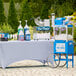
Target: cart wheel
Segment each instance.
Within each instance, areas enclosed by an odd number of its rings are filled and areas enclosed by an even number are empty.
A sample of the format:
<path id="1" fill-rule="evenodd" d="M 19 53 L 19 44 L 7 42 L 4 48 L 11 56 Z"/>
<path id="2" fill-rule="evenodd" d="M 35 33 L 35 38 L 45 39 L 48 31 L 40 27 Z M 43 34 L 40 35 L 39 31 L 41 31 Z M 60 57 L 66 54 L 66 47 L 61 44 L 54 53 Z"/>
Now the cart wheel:
<path id="1" fill-rule="evenodd" d="M 60 61 L 59 67 L 64 67 L 66 65 L 66 61 Z M 66 59 L 66 55 L 62 55 L 60 59 Z"/>
<path id="2" fill-rule="evenodd" d="M 47 60 L 47 64 L 51 67 L 53 68 L 57 68 L 59 65 L 60 64 L 59 55 L 55 54 L 51 55 L 50 55 Z M 58 61 L 53 60 L 56 59 Z"/>

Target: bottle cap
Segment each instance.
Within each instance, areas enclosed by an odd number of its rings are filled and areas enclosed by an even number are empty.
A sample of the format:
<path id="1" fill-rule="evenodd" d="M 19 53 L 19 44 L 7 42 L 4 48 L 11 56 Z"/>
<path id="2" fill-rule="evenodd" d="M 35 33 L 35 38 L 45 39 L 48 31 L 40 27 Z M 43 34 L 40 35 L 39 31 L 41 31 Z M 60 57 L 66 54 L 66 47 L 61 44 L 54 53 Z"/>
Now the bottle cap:
<path id="1" fill-rule="evenodd" d="M 27 20 L 25 20 L 26 24 L 24 28 L 28 28 L 29 29 L 28 25 L 27 24 Z"/>
<path id="2" fill-rule="evenodd" d="M 18 29 L 23 29 L 22 24 L 21 26 L 21 21 L 19 21 L 20 25 L 19 25 Z"/>

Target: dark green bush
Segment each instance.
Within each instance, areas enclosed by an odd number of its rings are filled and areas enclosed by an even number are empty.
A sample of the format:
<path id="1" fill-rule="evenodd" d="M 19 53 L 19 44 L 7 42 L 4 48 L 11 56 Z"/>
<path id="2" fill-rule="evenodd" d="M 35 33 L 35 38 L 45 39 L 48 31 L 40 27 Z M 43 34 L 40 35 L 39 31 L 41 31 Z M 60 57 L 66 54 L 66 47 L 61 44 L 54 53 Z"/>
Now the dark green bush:
<path id="1" fill-rule="evenodd" d="M 2 25 L 5 21 L 4 9 L 3 0 L 0 0 L 0 25 Z"/>
<path id="2" fill-rule="evenodd" d="M 48 8 L 45 3 L 42 7 L 40 18 L 43 20 L 46 19 L 48 19 L 48 15 L 49 11 L 48 13 Z"/>
<path id="3" fill-rule="evenodd" d="M 25 20 L 28 20 L 28 25 L 31 26 L 29 25 L 34 26 L 36 25 L 34 22 L 32 11 L 30 7 L 29 6 L 28 0 L 24 0 L 22 4 L 22 11 L 20 19 L 21 19 L 23 27 L 24 25 L 25 27 Z"/>
<path id="4" fill-rule="evenodd" d="M 15 31 L 13 32 L 17 32 L 17 27 L 18 29 L 19 23 L 17 17 L 15 6 L 14 0 L 10 0 L 9 12 L 8 17 L 8 23 Z"/>

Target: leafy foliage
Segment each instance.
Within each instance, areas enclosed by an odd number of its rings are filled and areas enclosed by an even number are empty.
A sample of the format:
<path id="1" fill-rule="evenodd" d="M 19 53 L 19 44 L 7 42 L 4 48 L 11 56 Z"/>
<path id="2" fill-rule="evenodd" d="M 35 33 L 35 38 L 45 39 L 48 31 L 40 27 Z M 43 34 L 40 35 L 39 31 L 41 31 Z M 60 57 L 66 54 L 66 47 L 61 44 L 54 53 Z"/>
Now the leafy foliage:
<path id="1" fill-rule="evenodd" d="M 76 43 L 76 27 L 74 27 L 74 39 Z"/>
<path id="2" fill-rule="evenodd" d="M 14 28 L 13 30 L 12 28 L 9 24 L 5 24 L 5 22 L 1 28 L 0 26 L 1 31 L 0 32 L 7 33 L 13 33 L 14 32 Z"/>
<path id="3" fill-rule="evenodd" d="M 33 16 L 36 17 L 40 16 L 40 14 L 42 6 L 42 2 L 36 3 L 38 2 L 30 2 L 29 5 L 32 11 Z"/>
<path id="4" fill-rule="evenodd" d="M 39 17 L 43 20 L 44 19 L 48 19 L 48 9 L 46 5 L 47 4 L 44 4 L 41 11 L 41 16 Z"/>
<path id="5" fill-rule="evenodd" d="M 19 23 L 17 17 L 16 11 L 15 7 L 14 0 L 10 0 L 10 4 L 8 17 L 8 23 L 15 31 L 13 32 L 17 32 L 17 30 Z"/>
<path id="6" fill-rule="evenodd" d="M 37 24 L 34 23 L 32 11 L 30 7 L 29 8 L 28 0 L 24 0 L 22 4 L 23 5 L 22 8 L 21 18 L 20 18 L 22 22 L 22 25 L 25 26 L 25 20 L 28 20 L 28 25 L 36 26 L 35 25 Z"/>
<path id="7" fill-rule="evenodd" d="M 2 25 L 5 21 L 4 9 L 3 0 L 0 0 L 0 25 Z"/>
<path id="8" fill-rule="evenodd" d="M 39 16 L 41 16 L 41 19 L 45 19 L 46 18 L 50 15 L 52 14 L 50 13 L 55 13 L 56 15 L 56 17 L 62 17 L 66 15 L 71 15 L 75 10 L 76 12 L 76 0 L 3 0 L 4 2 L 8 2 L 10 1 L 9 13 L 9 15 L 7 12 L 8 16 L 8 20 L 7 20 L 10 25 L 14 30 L 15 28 L 15 32 L 17 32 L 17 28 L 19 24 L 18 21 L 20 18 L 22 21 L 22 25 L 25 26 L 25 21 L 23 21 L 27 19 L 28 21 L 28 25 L 30 25 L 34 26 L 35 25 L 34 21 L 34 17 L 35 18 Z M 1 14 L 0 20 L 2 20 L 1 23 L 1 24 L 5 22 L 5 19 L 5 17 L 1 15 L 5 15 L 4 14 L 4 10 L 2 0 L 1 0 L 0 1 L 0 13 L 1 11 L 0 15 Z M 6 9 L 9 7 L 5 7 L 6 11 L 5 9 L 5 12 L 9 11 Z M 17 5 L 15 10 L 15 4 L 18 5 L 19 5 L 19 8 Z M 3 9 L 3 13 L 1 10 L 1 9 Z M 20 4 L 21 5 L 23 6 L 21 8 Z M 6 6 L 9 6 L 9 4 L 7 3 L 8 5 Z M 76 21 L 76 16 L 75 19 Z M 48 10 L 48 11 L 45 11 L 47 10 Z M 49 15 L 48 12 L 49 11 Z"/>
<path id="9" fill-rule="evenodd" d="M 76 55 L 76 45 L 74 48 L 74 52 Z"/>

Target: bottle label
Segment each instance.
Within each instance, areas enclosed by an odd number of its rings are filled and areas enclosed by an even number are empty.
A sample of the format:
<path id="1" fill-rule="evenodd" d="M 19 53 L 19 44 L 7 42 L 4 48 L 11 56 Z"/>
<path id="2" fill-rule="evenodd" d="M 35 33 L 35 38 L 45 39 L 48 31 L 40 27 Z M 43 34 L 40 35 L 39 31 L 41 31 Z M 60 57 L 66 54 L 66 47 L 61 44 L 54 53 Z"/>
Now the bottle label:
<path id="1" fill-rule="evenodd" d="M 24 40 L 24 35 L 19 35 L 19 40 Z"/>
<path id="2" fill-rule="evenodd" d="M 27 30 L 30 30 L 26 28 L 24 30 L 24 35 L 25 35 Z"/>
<path id="3" fill-rule="evenodd" d="M 30 34 L 26 34 L 26 40 L 30 40 Z"/>
<path id="4" fill-rule="evenodd" d="M 18 29 L 18 36 L 20 32 L 22 30 L 23 32 L 23 29 Z"/>
<path id="5" fill-rule="evenodd" d="M 5 38 L 8 38 L 8 33 L 5 33 Z"/>
<path id="6" fill-rule="evenodd" d="M 5 36 L 4 32 L 3 34 L 2 32 L 2 38 L 6 37 Z"/>
<path id="7" fill-rule="evenodd" d="M 2 35 L 0 32 L 0 39 Z"/>

